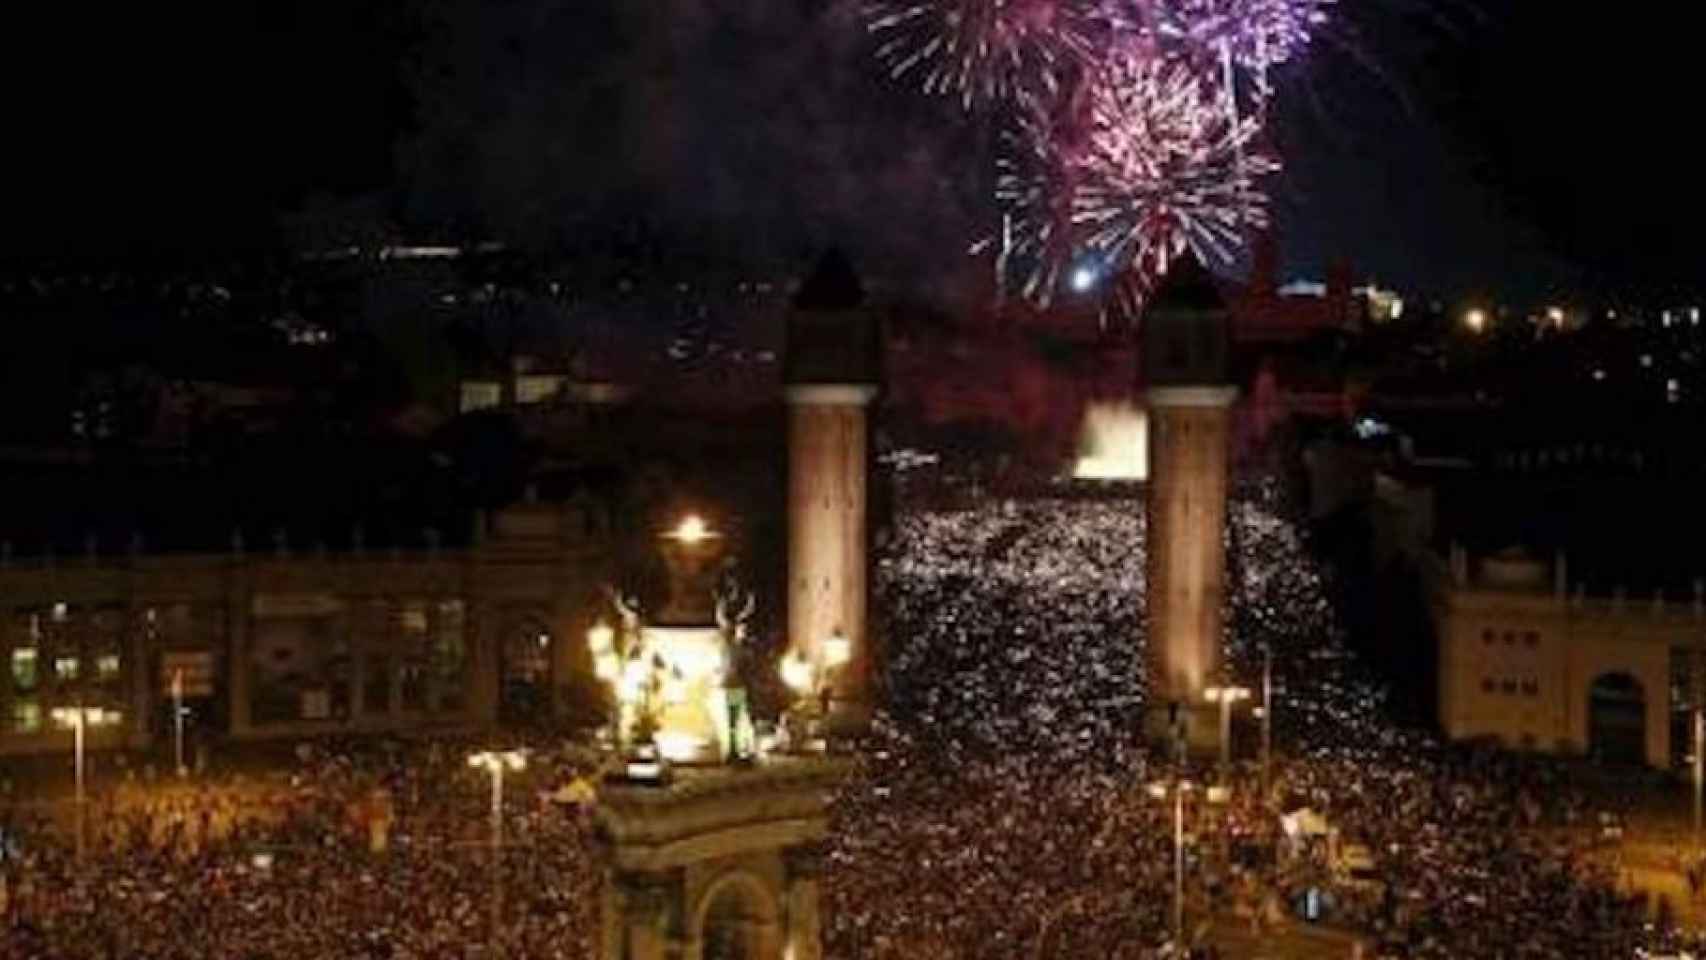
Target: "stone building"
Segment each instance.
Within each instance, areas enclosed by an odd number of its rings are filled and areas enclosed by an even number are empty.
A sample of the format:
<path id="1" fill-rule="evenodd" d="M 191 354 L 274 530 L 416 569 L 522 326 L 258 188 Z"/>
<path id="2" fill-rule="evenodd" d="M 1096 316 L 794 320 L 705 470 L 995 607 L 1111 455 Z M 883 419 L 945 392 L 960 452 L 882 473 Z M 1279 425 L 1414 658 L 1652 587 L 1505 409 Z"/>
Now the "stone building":
<path id="1" fill-rule="evenodd" d="M 1492 739 L 1509 748 L 1590 755 L 1606 761 L 1669 766 L 1683 753 L 1687 711 L 1700 701 L 1697 684 L 1706 643 L 1706 605 L 1698 583 L 1690 600 L 1655 593 L 1639 599 L 1617 589 L 1609 596 L 1590 596 L 1579 585 L 1572 588 L 1563 557 L 1549 564 L 1516 548 L 1476 559 L 1454 546 L 1447 561 L 1432 560 L 1430 593 L 1438 641 L 1440 726 L 1453 740 Z"/>
<path id="2" fill-rule="evenodd" d="M 609 562 L 613 526 L 607 508 L 583 499 L 558 503 L 521 502 L 479 522 L 473 542 L 453 550 L 427 544 L 410 550 L 293 550 L 281 541 L 261 551 L 237 542 L 224 553 L 100 556 L 0 560 L 0 722 L 0 753 L 61 749 L 70 741 L 76 708 L 84 708 L 91 747 L 143 746 L 169 727 L 172 674 L 176 671 L 198 726 L 238 739 L 466 727 L 494 723 L 507 709 L 548 708 L 565 697 Z"/>

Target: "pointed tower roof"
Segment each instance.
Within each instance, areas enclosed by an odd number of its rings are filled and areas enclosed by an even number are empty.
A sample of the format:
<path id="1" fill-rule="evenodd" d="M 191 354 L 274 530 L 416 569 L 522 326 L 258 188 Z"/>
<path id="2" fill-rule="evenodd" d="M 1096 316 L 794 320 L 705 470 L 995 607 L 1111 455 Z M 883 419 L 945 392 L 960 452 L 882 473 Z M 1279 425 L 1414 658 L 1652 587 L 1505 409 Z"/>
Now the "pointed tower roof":
<path id="1" fill-rule="evenodd" d="M 1144 375 L 1149 386 L 1220 385 L 1229 380 L 1230 312 L 1215 277 L 1193 256 L 1187 255 L 1172 268 L 1152 297 L 1142 317 Z"/>
<path id="2" fill-rule="evenodd" d="M 796 294 L 787 325 L 785 380 L 791 384 L 874 384 L 880 379 L 881 353 L 878 325 L 871 311 L 865 305 L 865 289 L 847 256 L 834 248 L 823 254 Z"/>

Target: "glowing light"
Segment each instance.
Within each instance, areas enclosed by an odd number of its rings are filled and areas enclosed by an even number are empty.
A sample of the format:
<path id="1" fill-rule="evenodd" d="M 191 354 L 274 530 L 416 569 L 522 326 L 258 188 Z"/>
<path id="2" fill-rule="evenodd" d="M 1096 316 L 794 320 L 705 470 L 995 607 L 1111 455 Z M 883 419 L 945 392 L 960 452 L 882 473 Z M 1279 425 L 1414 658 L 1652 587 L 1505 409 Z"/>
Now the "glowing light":
<path id="1" fill-rule="evenodd" d="M 668 761 L 677 763 L 688 762 L 698 759 L 707 753 L 709 743 L 703 738 L 678 731 L 665 730 L 657 732 L 654 736 L 654 742 L 661 757 Z"/>
<path id="2" fill-rule="evenodd" d="M 1083 452 L 1075 464 L 1073 476 L 1078 479 L 1101 480 L 1142 480 L 1147 478 L 1147 413 L 1128 401 L 1091 402 L 1086 408 L 1079 447 Z"/>
<path id="3" fill-rule="evenodd" d="M 589 649 L 595 656 L 602 655 L 613 650 L 614 644 L 614 631 L 609 625 L 601 621 L 589 629 L 587 634 Z"/>
<path id="4" fill-rule="evenodd" d="M 1235 703 L 1243 700 L 1251 696 L 1251 691 L 1247 688 L 1235 686 L 1209 686 L 1204 691 L 1204 698 L 1212 703 Z"/>
<path id="5" fill-rule="evenodd" d="M 798 694 L 810 693 L 813 685 L 815 671 L 811 662 L 801 653 L 795 652 L 784 656 L 779 666 L 780 675 L 784 683 Z"/>
<path id="6" fill-rule="evenodd" d="M 839 667 L 849 662 L 852 656 L 852 650 L 851 639 L 838 630 L 823 641 L 823 648 L 824 660 L 827 667 L 834 668 Z"/>
<path id="7" fill-rule="evenodd" d="M 1488 318 L 1486 311 L 1478 308 L 1467 310 L 1464 316 L 1464 324 L 1471 332 L 1479 334 L 1486 329 Z"/>
<path id="8" fill-rule="evenodd" d="M 1093 269 L 1087 266 L 1082 266 L 1075 269 L 1072 275 L 1071 286 L 1074 292 L 1081 293 L 1089 292 L 1096 285 L 1097 275 Z"/>
<path id="9" fill-rule="evenodd" d="M 689 514 L 682 519 L 674 529 L 664 535 L 668 538 L 674 539 L 688 546 L 696 545 L 720 535 L 710 529 L 703 518 L 696 514 Z"/>
<path id="10" fill-rule="evenodd" d="M 501 770 L 520 771 L 526 767 L 526 755 L 517 749 L 506 751 L 482 751 L 471 754 L 467 759 L 468 766 L 495 772 Z"/>
<path id="11" fill-rule="evenodd" d="M 1554 306 L 1547 309 L 1547 319 L 1556 328 L 1562 328 L 1565 322 L 1566 314 L 1562 307 Z"/>

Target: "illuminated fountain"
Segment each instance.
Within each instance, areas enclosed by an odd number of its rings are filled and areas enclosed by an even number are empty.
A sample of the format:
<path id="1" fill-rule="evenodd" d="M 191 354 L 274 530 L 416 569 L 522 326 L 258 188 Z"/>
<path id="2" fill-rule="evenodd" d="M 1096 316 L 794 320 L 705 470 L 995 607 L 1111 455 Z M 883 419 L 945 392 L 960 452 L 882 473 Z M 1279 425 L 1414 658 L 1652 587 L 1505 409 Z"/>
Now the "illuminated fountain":
<path id="1" fill-rule="evenodd" d="M 1147 448 L 1148 418 L 1144 410 L 1128 400 L 1093 401 L 1086 406 L 1080 440 L 1080 455 L 1076 462 L 1073 474 L 1075 479 L 1135 481 L 1146 480 L 1148 475 L 1148 459 Z"/>

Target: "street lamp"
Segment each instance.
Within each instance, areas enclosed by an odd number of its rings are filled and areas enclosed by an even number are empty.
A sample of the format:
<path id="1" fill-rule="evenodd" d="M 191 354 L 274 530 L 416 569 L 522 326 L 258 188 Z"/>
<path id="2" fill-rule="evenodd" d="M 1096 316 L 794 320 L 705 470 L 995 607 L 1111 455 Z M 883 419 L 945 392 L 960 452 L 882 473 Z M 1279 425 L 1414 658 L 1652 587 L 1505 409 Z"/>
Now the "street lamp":
<path id="1" fill-rule="evenodd" d="M 711 529 L 703 518 L 697 514 L 686 514 L 674 528 L 662 535 L 667 539 L 672 539 L 690 547 L 720 537 L 719 533 Z"/>
<path id="2" fill-rule="evenodd" d="M 783 682 L 806 704 L 816 701 L 817 718 L 821 723 L 828 718 L 833 697 L 832 675 L 852 659 L 852 641 L 838 628 L 820 643 L 819 659 L 814 660 L 798 649 L 785 654 L 779 663 L 778 669 Z"/>
<path id="3" fill-rule="evenodd" d="M 1230 738 L 1231 730 L 1231 709 L 1235 703 L 1248 699 L 1251 695 L 1251 691 L 1244 687 L 1228 685 L 1209 686 L 1204 691 L 1204 696 L 1209 702 L 1218 704 L 1220 708 L 1220 765 L 1223 778 L 1230 768 L 1231 752 Z"/>
<path id="4" fill-rule="evenodd" d="M 1174 875 L 1173 942 L 1176 950 L 1182 950 L 1185 944 L 1184 929 L 1184 807 L 1186 795 L 1199 789 L 1193 782 L 1183 779 L 1154 782 L 1147 787 L 1150 796 L 1157 801 L 1172 800 L 1174 817 Z M 1226 802 L 1230 795 L 1229 789 L 1222 787 L 1209 787 L 1205 794 L 1208 802 L 1218 804 Z"/>
<path id="5" fill-rule="evenodd" d="M 505 751 L 482 751 L 471 754 L 467 762 L 471 768 L 487 770 L 491 777 L 490 843 L 491 869 L 491 891 L 490 912 L 491 934 L 495 939 L 500 924 L 501 912 L 501 868 L 503 779 L 505 770 L 518 772 L 526 767 L 526 758 L 523 752 L 514 749 Z"/>
<path id="6" fill-rule="evenodd" d="M 471 754 L 468 758 L 468 767 L 487 770 L 491 777 L 491 846 L 495 855 L 502 843 L 502 810 L 503 780 L 505 769 L 518 772 L 526 768 L 526 755 L 518 750 L 502 751 L 482 751 Z"/>
<path id="7" fill-rule="evenodd" d="M 85 858 L 85 833 L 86 805 L 85 780 L 85 740 L 86 710 L 80 703 L 76 708 L 72 718 L 74 759 L 76 855 L 79 863 Z"/>

